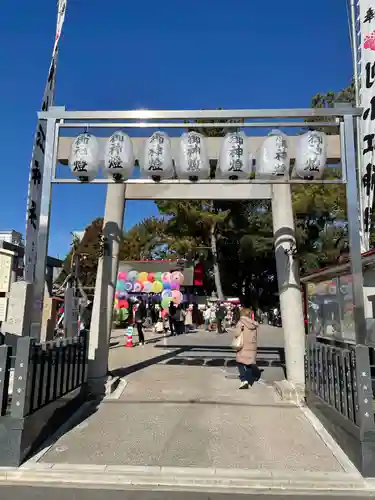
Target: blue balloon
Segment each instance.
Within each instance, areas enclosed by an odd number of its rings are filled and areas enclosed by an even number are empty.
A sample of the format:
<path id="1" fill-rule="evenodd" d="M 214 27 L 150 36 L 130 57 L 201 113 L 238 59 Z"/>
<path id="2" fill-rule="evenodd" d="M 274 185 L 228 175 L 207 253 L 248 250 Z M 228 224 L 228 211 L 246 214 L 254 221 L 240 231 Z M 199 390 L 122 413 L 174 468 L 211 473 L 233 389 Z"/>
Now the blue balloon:
<path id="1" fill-rule="evenodd" d="M 161 282 L 163 283 L 163 288 L 166 290 L 171 288 L 171 286 L 170 282 L 165 281 Z"/>

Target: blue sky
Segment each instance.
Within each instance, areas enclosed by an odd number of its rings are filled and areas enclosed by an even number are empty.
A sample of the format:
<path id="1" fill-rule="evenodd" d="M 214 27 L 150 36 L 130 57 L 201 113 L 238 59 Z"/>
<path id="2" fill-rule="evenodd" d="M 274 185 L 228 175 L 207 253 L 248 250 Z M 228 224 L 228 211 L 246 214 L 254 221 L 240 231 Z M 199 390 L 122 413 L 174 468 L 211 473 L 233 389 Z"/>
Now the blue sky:
<path id="1" fill-rule="evenodd" d="M 155 1 L 147 0 L 110 2 L 102 0 L 68 0 L 67 16 L 61 41 L 57 73 L 56 105 L 64 105 L 69 109 L 132 109 L 142 107 L 152 109 L 249 108 L 274 108 L 309 107 L 312 95 L 319 91 L 338 90 L 347 85 L 351 77 L 352 67 L 345 0 L 316 0 L 312 3 L 299 0 L 238 0 L 232 3 L 224 0 Z M 0 31 L 1 161 L 0 229 L 15 229 L 24 233 L 28 172 L 37 112 L 40 106 L 49 64 L 54 36 L 56 12 L 55 0 L 38 0 L 37 5 L 29 0 L 3 0 L 1 4 Z M 104 186 L 54 186 L 49 253 L 63 257 L 68 249 L 71 231 L 83 229 L 93 218 L 103 215 L 105 194 Z M 152 202 L 128 202 L 125 224 L 128 228 L 146 216 L 158 213 Z"/>

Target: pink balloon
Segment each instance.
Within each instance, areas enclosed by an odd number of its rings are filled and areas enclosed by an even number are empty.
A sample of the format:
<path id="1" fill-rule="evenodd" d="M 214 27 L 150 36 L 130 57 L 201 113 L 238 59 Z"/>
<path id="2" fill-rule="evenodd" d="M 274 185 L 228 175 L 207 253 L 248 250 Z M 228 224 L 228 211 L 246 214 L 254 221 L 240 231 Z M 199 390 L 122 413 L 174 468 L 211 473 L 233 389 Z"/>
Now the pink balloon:
<path id="1" fill-rule="evenodd" d="M 119 272 L 118 275 L 118 279 L 121 280 L 125 281 L 127 276 L 127 273 L 123 271 L 121 272 Z"/>
<path id="2" fill-rule="evenodd" d="M 181 292 L 177 290 L 174 290 L 172 293 L 172 299 L 175 304 L 180 304 L 182 302 L 183 298 L 183 296 Z"/>
<path id="3" fill-rule="evenodd" d="M 176 271 L 171 274 L 171 280 L 180 284 L 181 285 L 182 285 L 184 280 L 184 276 L 180 271 Z"/>
<path id="4" fill-rule="evenodd" d="M 180 286 L 180 283 L 176 281 L 172 281 L 171 284 L 171 289 L 174 290 L 179 290 Z"/>

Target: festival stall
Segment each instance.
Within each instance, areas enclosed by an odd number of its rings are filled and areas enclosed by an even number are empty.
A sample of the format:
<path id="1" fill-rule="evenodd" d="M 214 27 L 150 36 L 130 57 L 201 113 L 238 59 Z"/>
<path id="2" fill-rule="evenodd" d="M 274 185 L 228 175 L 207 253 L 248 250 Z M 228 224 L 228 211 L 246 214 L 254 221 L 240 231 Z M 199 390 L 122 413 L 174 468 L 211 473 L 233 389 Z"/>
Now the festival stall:
<path id="1" fill-rule="evenodd" d="M 184 277 L 183 273 L 179 271 L 169 272 L 150 272 L 132 270 L 128 271 L 120 271 L 117 278 L 115 298 L 115 307 L 116 315 L 119 321 L 126 321 L 129 315 L 131 304 L 137 298 L 142 297 L 148 302 L 151 300 L 160 303 L 163 310 L 167 310 L 171 302 L 177 305 L 181 303 L 184 298 L 180 289 L 184 282 Z"/>

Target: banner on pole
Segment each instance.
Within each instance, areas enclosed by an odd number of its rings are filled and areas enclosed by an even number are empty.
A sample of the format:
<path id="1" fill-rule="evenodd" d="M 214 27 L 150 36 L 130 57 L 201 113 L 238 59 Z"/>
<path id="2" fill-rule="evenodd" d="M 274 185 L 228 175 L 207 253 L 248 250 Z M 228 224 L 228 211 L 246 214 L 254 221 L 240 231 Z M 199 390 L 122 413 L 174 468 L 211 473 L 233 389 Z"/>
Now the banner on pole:
<path id="1" fill-rule="evenodd" d="M 375 0 L 358 0 L 359 19 L 360 41 L 360 52 L 361 56 L 360 65 L 360 105 L 363 109 L 363 112 L 359 129 L 360 139 L 359 143 L 361 152 L 361 193 L 363 230 L 364 231 L 363 240 L 364 246 L 367 251 L 370 246 L 371 225 L 373 216 L 373 209 L 375 182 L 375 159 L 374 155 L 375 141 Z"/>
<path id="2" fill-rule="evenodd" d="M 39 120 L 34 138 L 34 142 L 30 167 L 26 222 L 26 238 L 24 258 L 24 279 L 30 282 L 34 282 L 37 256 L 37 237 L 39 229 L 39 218 L 41 202 L 42 184 L 44 165 L 44 151 L 46 135 L 46 120 Z M 56 70 L 59 43 L 65 18 L 67 4 L 67 0 L 59 0 L 56 29 L 56 33 L 46 86 L 43 94 L 42 111 L 47 111 L 54 101 Z"/>

